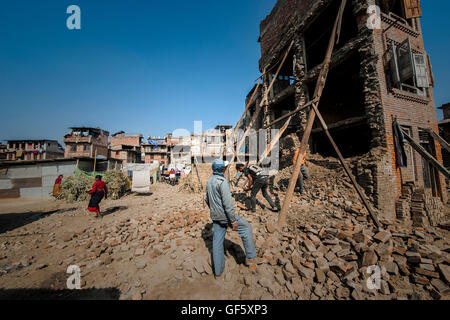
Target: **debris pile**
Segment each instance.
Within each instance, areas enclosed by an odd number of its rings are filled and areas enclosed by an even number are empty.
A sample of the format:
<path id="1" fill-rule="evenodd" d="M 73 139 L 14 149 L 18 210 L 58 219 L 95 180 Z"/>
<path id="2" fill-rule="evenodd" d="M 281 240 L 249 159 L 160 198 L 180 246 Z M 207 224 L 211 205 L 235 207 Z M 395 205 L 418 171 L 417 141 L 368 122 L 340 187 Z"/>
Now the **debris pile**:
<path id="1" fill-rule="evenodd" d="M 180 178 L 179 183 L 179 192 L 192 193 L 200 193 L 205 191 L 195 175 L 191 172 L 190 174 L 184 177 Z"/>
<path id="2" fill-rule="evenodd" d="M 251 223 L 259 260 L 256 271 L 244 266 L 245 252 L 238 232 L 228 231 L 224 245 L 226 253 L 226 264 L 224 278 L 216 281 L 212 276 L 211 252 L 213 232 L 208 210 L 203 205 L 204 194 L 184 194 L 173 192 L 173 188 L 161 183 L 146 208 L 138 201 L 138 197 L 131 195 L 120 200 L 120 204 L 132 207 L 119 215 L 106 216 L 107 223 L 99 221 L 68 230 L 60 227 L 62 215 L 53 215 L 51 227 L 47 219 L 36 223 L 36 227 L 26 230 L 30 237 L 14 239 L 9 232 L 0 247 L 5 256 L 0 258 L 0 275 L 3 281 L 16 281 L 23 274 L 65 270 L 68 265 L 77 264 L 84 272 L 82 288 L 113 287 L 120 289 L 122 299 L 156 299 L 163 293 L 169 299 L 179 297 L 176 285 L 183 282 L 187 287 L 196 282 L 206 286 L 192 291 L 193 296 L 203 289 L 204 298 L 208 298 L 211 290 L 205 283 L 213 283 L 221 286 L 220 294 L 223 299 L 264 299 L 343 300 L 404 299 L 415 300 L 448 299 L 450 294 L 450 235 L 448 231 L 430 227 L 420 230 L 399 222 L 386 225 L 382 231 L 374 227 L 350 186 L 336 184 L 340 171 L 322 169 L 318 174 L 314 166 L 325 165 L 311 160 L 309 165 L 311 177 L 305 184 L 305 195 L 295 195 L 288 216 L 287 227 L 281 231 L 276 229 L 277 213 L 259 208 L 256 213 L 240 210 L 236 202 L 236 213 Z M 41 251 L 62 252 L 59 259 L 50 258 Z M 72 212 L 68 210 L 67 215 L 83 213 L 82 209 Z M 258 194 L 258 202 L 265 203 L 264 199 Z M 28 249 L 18 253 L 20 248 Z M 44 232 L 48 228 L 55 231 Z"/>

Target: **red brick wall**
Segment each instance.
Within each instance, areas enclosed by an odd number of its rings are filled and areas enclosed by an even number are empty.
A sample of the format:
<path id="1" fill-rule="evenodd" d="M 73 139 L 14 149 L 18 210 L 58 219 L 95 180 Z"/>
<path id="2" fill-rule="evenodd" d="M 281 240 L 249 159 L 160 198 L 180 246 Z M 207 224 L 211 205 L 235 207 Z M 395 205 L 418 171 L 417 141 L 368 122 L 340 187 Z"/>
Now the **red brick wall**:
<path id="1" fill-rule="evenodd" d="M 261 55 L 263 58 L 270 54 L 273 49 L 278 45 L 284 36 L 286 31 L 289 27 L 289 21 L 296 13 L 301 18 L 317 0 L 279 0 L 271 12 L 260 24 L 261 44 Z"/>
<path id="2" fill-rule="evenodd" d="M 135 146 L 140 147 L 141 143 L 141 137 L 137 136 L 128 136 L 122 137 L 118 136 L 120 137 L 111 137 L 109 138 L 109 142 L 111 145 L 112 146 L 122 145 Z"/>
<path id="3" fill-rule="evenodd" d="M 168 157 L 167 155 L 159 154 L 147 154 L 149 153 L 145 154 L 145 163 L 149 164 L 152 163 L 154 162 L 152 161 L 158 161 L 161 163 L 165 163 L 163 164 L 168 165 Z"/>
<path id="4" fill-rule="evenodd" d="M 410 167 L 401 171 L 396 165 L 396 158 L 392 128 L 392 116 L 396 116 L 400 125 L 411 127 L 412 134 L 412 138 L 419 142 L 419 129 L 424 128 L 432 128 L 438 133 L 438 127 L 432 87 L 428 89 L 428 98 L 422 98 L 418 95 L 394 91 L 401 94 L 395 94 L 388 89 L 385 76 L 383 56 L 385 48 L 381 31 L 375 31 L 375 40 L 374 47 L 379 56 L 377 67 L 380 78 L 380 95 L 384 110 L 384 118 L 388 151 L 391 157 L 392 168 L 395 178 L 394 184 L 396 187 L 397 198 L 401 196 L 401 183 L 412 180 L 415 174 L 415 181 L 417 186 L 423 186 L 422 158 L 417 152 L 413 152 L 414 168 Z M 386 32 L 386 37 L 397 42 L 402 42 L 409 37 L 411 42 L 412 49 L 422 53 L 426 54 L 423 43 L 423 40 L 419 23 L 416 35 L 406 32 L 404 28 L 392 27 Z M 438 143 L 435 143 L 437 159 L 442 162 L 442 158 L 441 149 Z M 445 190 L 445 182 L 444 178 L 441 174 L 440 183 L 442 190 Z M 447 201 L 445 191 L 443 194 L 443 201 Z M 387 28 L 387 23 L 383 22 L 383 29 Z M 408 157 L 409 155 L 409 147 L 407 146 Z M 413 159 L 408 159 L 411 164 Z"/>

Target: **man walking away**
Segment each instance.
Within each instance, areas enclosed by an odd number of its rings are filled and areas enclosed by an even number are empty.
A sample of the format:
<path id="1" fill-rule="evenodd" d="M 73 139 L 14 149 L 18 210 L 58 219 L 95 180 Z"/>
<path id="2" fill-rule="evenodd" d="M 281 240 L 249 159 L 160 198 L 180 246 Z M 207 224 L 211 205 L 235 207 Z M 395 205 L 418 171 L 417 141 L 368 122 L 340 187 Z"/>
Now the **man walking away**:
<path id="1" fill-rule="evenodd" d="M 251 210 L 256 213 L 256 199 L 257 193 L 261 190 L 264 197 L 268 202 L 274 211 L 280 211 L 279 205 L 277 207 L 267 192 L 268 186 L 268 175 L 264 174 L 263 170 L 261 167 L 254 165 L 247 167 L 243 164 L 237 164 L 236 167 L 237 171 L 241 172 L 248 178 L 249 182 L 247 189 L 245 191 L 251 190 Z"/>
<path id="2" fill-rule="evenodd" d="M 226 166 L 224 160 L 217 159 L 212 163 L 213 175 L 208 181 L 206 188 L 206 203 L 210 209 L 210 213 L 213 224 L 213 245 L 212 252 L 215 278 L 222 276 L 225 267 L 224 246 L 223 244 L 227 230 L 229 227 L 238 232 L 244 244 L 246 255 L 246 265 L 252 269 L 256 269 L 256 259 L 257 255 L 253 237 L 252 227 L 249 223 L 239 216 L 235 214 L 233 200 L 231 194 L 229 182 L 225 179 L 224 174 Z"/>
<path id="3" fill-rule="evenodd" d="M 304 192 L 304 180 L 308 179 L 309 177 L 306 165 L 306 159 L 304 156 L 301 166 L 300 173 L 298 176 L 297 182 L 296 186 L 300 189 L 300 194 L 303 194 Z M 294 155 L 293 160 L 293 165 L 295 168 L 297 158 L 299 153 L 299 150 L 297 149 Z"/>

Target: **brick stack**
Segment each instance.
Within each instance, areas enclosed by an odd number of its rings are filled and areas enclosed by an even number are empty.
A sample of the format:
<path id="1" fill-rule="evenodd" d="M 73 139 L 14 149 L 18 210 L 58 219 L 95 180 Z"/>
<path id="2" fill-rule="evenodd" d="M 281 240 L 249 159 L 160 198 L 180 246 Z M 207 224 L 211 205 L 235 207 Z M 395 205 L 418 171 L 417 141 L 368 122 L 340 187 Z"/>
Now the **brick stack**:
<path id="1" fill-rule="evenodd" d="M 414 227 L 427 227 L 429 226 L 429 222 L 427 216 L 425 206 L 425 193 L 424 189 L 417 189 L 414 193 L 411 200 L 411 213 Z"/>

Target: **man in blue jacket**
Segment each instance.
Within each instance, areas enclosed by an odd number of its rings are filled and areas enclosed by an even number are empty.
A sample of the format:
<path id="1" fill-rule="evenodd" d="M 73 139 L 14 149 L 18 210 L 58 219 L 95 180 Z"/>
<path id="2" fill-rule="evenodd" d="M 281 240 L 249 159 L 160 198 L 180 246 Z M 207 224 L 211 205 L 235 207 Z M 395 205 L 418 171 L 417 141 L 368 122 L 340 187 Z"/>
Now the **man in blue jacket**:
<path id="1" fill-rule="evenodd" d="M 242 239 L 246 253 L 246 265 L 252 269 L 256 268 L 256 261 L 257 255 L 253 237 L 252 226 L 242 218 L 235 214 L 233 201 L 229 183 L 224 177 L 224 173 L 226 165 L 223 160 L 217 159 L 212 163 L 213 175 L 207 182 L 206 201 L 210 209 L 210 214 L 213 221 L 213 255 L 214 273 L 216 278 L 222 275 L 225 267 L 224 246 L 223 244 L 227 230 L 230 226 L 235 231 L 237 231 Z"/>

